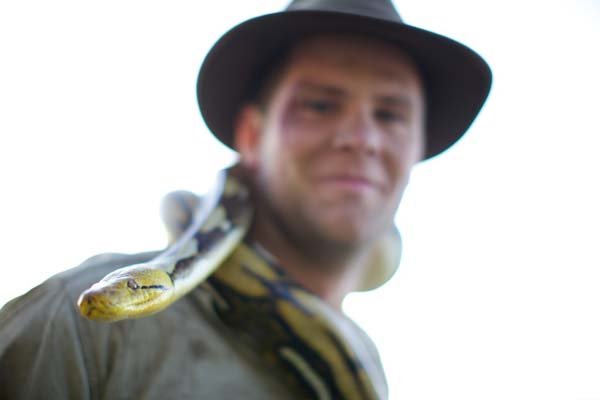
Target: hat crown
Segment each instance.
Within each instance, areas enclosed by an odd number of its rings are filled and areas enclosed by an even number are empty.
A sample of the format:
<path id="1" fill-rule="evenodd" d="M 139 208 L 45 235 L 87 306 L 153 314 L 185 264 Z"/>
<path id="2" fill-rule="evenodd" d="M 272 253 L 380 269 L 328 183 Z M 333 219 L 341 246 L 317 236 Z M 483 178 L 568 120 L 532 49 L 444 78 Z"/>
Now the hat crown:
<path id="1" fill-rule="evenodd" d="M 286 11 L 327 11 L 352 14 L 386 20 L 401 23 L 402 20 L 398 12 L 395 8 L 391 0 L 293 0 L 286 9 Z"/>

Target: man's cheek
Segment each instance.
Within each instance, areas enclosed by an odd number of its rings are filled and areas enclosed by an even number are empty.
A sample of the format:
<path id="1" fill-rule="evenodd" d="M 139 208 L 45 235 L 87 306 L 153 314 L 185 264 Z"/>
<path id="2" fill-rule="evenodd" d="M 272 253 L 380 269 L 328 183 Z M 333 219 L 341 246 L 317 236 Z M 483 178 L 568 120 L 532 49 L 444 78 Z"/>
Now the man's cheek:
<path id="1" fill-rule="evenodd" d="M 307 151 L 321 145 L 324 138 L 323 131 L 327 130 L 324 124 L 311 123 L 297 116 L 291 115 L 285 115 L 282 119 L 280 127 L 281 138 L 284 145 L 290 147 L 294 151 Z"/>

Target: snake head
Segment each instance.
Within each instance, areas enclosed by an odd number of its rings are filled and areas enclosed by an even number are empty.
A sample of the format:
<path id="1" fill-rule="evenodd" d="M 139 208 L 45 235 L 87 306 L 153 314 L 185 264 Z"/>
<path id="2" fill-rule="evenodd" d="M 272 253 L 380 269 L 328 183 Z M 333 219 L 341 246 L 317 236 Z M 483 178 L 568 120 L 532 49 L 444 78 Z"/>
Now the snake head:
<path id="1" fill-rule="evenodd" d="M 81 314 L 88 319 L 109 322 L 117 321 L 123 319 L 144 317 L 156 313 L 172 303 L 173 283 L 169 275 L 163 270 L 151 267 L 146 264 L 139 264 L 119 269 L 107 275 L 81 294 L 78 300 L 78 306 Z"/>

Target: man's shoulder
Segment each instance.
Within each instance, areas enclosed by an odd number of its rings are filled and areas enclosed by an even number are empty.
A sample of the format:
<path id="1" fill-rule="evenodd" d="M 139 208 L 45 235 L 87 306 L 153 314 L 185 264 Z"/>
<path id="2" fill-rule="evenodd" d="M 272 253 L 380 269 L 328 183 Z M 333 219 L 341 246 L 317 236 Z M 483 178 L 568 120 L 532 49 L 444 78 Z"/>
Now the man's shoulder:
<path id="1" fill-rule="evenodd" d="M 26 293 L 10 301 L 0 310 L 0 324 L 9 336 L 16 336 L 23 333 L 24 327 L 42 327 L 50 321 L 57 322 L 62 319 L 69 319 L 71 315 L 77 315 L 76 302 L 81 292 L 113 270 L 129 265 L 147 261 L 156 256 L 159 252 L 145 252 L 136 254 L 105 253 L 91 257 L 79 265 L 51 277 L 44 282 L 30 290 Z"/>
<path id="2" fill-rule="evenodd" d="M 199 397 L 214 398 L 238 398 L 252 386 L 255 393 L 245 398 L 269 398 L 268 394 L 274 384 L 248 354 L 248 350 L 239 344 L 239 339 L 222 324 L 214 313 L 210 293 L 200 286 L 162 312 L 145 318 L 121 321 L 109 324 L 87 320 L 79 315 L 76 304 L 79 293 L 111 271 L 129 265 L 145 262 L 157 256 L 158 251 L 135 254 L 103 254 L 92 257 L 76 267 L 54 276 L 24 295 L 8 303 L 0 312 L 0 398 L 86 398 L 90 395 L 107 398 L 135 398 L 151 389 L 153 398 L 184 398 L 195 392 Z"/>

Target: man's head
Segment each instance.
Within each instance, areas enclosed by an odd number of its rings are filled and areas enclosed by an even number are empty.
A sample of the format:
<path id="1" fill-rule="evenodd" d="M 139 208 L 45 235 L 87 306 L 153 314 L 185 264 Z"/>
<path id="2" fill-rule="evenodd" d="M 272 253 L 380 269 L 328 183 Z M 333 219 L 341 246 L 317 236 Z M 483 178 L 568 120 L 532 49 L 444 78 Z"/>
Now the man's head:
<path id="1" fill-rule="evenodd" d="M 390 0 L 293 0 L 284 11 L 257 17 L 241 23 L 222 36 L 207 54 L 199 73 L 197 92 L 201 112 L 208 127 L 223 144 L 240 152 L 242 161 L 252 174 L 258 198 L 257 214 L 268 215 L 275 225 L 270 231 L 271 245 L 282 234 L 296 242 L 308 240 L 301 248 L 310 256 L 315 248 L 330 249 L 374 241 L 390 224 L 415 162 L 433 157 L 449 148 L 463 135 L 482 107 L 491 87 L 491 72 L 485 61 L 471 49 L 451 39 L 404 23 Z M 367 285 L 372 289 L 387 280 L 394 271 L 394 266 Z M 256 88 L 261 81 L 262 85 L 257 102 Z M 266 79 L 264 71 L 274 71 Z"/>
<path id="2" fill-rule="evenodd" d="M 251 170 L 258 190 L 272 215 L 291 235 L 309 238 L 334 245 L 349 246 L 372 241 L 390 228 L 402 193 L 407 183 L 412 166 L 422 158 L 424 145 L 425 97 L 420 73 L 412 58 L 396 47 L 380 40 L 354 35 L 330 35 L 315 35 L 299 42 L 288 52 L 284 62 L 267 81 L 269 86 L 268 94 L 262 100 L 264 104 L 248 104 L 240 112 L 235 129 L 235 146 L 245 167 Z"/>

